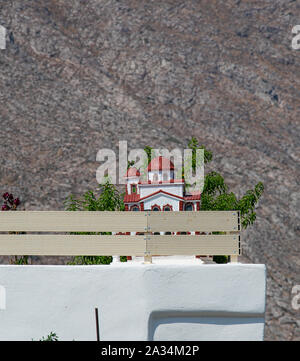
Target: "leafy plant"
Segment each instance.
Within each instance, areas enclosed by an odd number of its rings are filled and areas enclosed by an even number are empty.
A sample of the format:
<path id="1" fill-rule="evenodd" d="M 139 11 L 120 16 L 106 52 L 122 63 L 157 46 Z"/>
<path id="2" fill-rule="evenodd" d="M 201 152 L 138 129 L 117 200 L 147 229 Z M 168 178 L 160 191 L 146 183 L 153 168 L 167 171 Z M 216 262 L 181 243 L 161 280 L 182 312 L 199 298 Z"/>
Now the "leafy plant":
<path id="1" fill-rule="evenodd" d="M 228 188 L 222 175 L 214 171 L 212 171 L 205 175 L 204 182 L 204 187 L 201 196 L 201 210 L 240 210 L 241 224 L 244 229 L 253 224 L 256 219 L 256 215 L 255 208 L 264 190 L 264 187 L 262 182 L 257 183 L 254 188 L 249 190 L 239 200 L 233 192 L 229 192 Z M 196 149 L 204 149 L 204 162 L 207 163 L 211 161 L 213 156 L 211 151 L 206 150 L 204 146 L 200 146 L 196 138 L 192 138 L 188 144 L 189 148 L 193 150 L 193 170 L 196 164 Z M 227 256 L 214 256 L 214 261 L 218 263 L 227 263 Z"/>
<path id="2" fill-rule="evenodd" d="M 128 169 L 134 165 L 136 163 L 133 161 L 128 161 L 127 168 Z"/>
<path id="3" fill-rule="evenodd" d="M 207 163 L 211 161 L 213 156 L 212 152 L 206 149 L 205 146 L 201 145 L 199 145 L 198 140 L 194 137 L 192 137 L 188 144 L 189 149 L 192 149 L 193 158 L 192 161 L 192 166 L 194 170 L 196 166 L 196 153 L 197 149 L 204 149 L 204 163 Z"/>
<path id="4" fill-rule="evenodd" d="M 39 340 L 37 341 L 59 341 L 58 338 L 57 334 L 53 332 L 49 332 L 51 333 L 45 337 L 43 337 Z"/>
<path id="5" fill-rule="evenodd" d="M 10 262 L 17 265 L 28 265 L 28 259 L 29 257 L 25 255 L 26 256 L 14 256 L 14 260 Z M 24 231 L 23 233 L 25 233 Z"/>
<path id="6" fill-rule="evenodd" d="M 108 177 L 105 182 L 99 186 L 99 187 L 95 192 L 91 190 L 87 191 L 83 196 L 78 199 L 73 195 L 68 196 L 64 204 L 66 211 L 123 211 L 125 208 L 123 201 L 123 197 L 114 185 L 110 183 Z"/>
<path id="7" fill-rule="evenodd" d="M 219 264 L 229 263 L 228 262 L 228 256 L 224 255 L 215 255 L 217 256 L 213 256 L 213 261 Z"/>
<path id="8" fill-rule="evenodd" d="M 1 208 L 2 211 L 16 211 L 21 202 L 19 198 L 14 198 L 13 194 L 8 192 L 5 192 L 2 196 L 4 200 L 2 205 Z M 28 263 L 28 256 L 13 256 L 13 257 L 10 261 L 10 263 L 14 264 L 23 265 L 27 265 Z M 8 233 L 11 234 L 25 234 L 25 232 L 14 232 L 12 231 Z"/>
<path id="9" fill-rule="evenodd" d="M 146 151 L 148 163 L 150 163 L 153 157 L 154 155 L 155 157 L 154 150 L 152 147 L 148 146 L 147 145 L 144 149 L 145 153 Z"/>
<path id="10" fill-rule="evenodd" d="M 117 189 L 114 185 L 110 183 L 108 177 L 105 182 L 99 186 L 99 187 L 95 192 L 91 190 L 87 191 L 83 196 L 78 199 L 73 195 L 69 196 L 64 203 L 65 209 L 68 211 L 124 211 L 125 207 L 123 201 L 123 195 L 119 193 Z M 76 256 L 70 264 L 88 265 L 97 264 L 110 264 L 112 261 L 112 256 Z M 83 235 L 100 234 L 104 235 L 105 234 L 109 235 L 111 232 L 73 232 L 70 234 L 79 234 Z M 127 257 L 121 257 L 121 261 L 127 261 Z"/>
<path id="11" fill-rule="evenodd" d="M 248 190 L 244 196 L 238 199 L 234 193 L 228 192 L 228 188 L 224 181 L 223 177 L 219 174 L 215 172 L 211 172 L 205 176 L 204 187 L 201 197 L 201 210 L 238 210 L 240 211 L 242 227 L 247 229 L 247 226 L 252 225 L 256 219 L 256 215 L 255 208 L 263 192 L 264 188 L 262 181 L 256 184 L 253 190 Z"/>
<path id="12" fill-rule="evenodd" d="M 238 199 L 234 193 L 228 192 L 228 188 L 223 177 L 218 173 L 213 171 L 205 175 L 204 186 L 201 196 L 201 210 L 239 210 L 241 216 L 243 229 L 249 225 L 253 224 L 256 218 L 255 208 L 263 192 L 264 187 L 262 182 L 257 183 L 253 189 L 248 190 L 242 198 Z M 193 168 L 196 163 L 195 156 L 196 158 L 196 149 L 204 149 L 204 162 L 207 163 L 212 160 L 212 152 L 205 149 L 205 147 L 199 144 L 196 138 L 193 137 L 188 144 L 189 148 L 193 149 Z"/>

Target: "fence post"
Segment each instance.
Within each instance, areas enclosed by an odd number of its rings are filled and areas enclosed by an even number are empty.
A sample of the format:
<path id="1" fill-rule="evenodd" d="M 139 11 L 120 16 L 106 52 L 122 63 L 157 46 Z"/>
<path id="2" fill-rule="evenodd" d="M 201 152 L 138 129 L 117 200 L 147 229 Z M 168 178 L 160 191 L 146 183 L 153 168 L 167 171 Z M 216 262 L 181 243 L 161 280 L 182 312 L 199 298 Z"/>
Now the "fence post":
<path id="1" fill-rule="evenodd" d="M 241 229 L 240 220 L 240 213 L 241 212 L 237 211 L 238 219 L 238 227 L 237 231 L 230 232 L 228 233 L 235 234 L 236 234 L 237 237 L 239 237 L 238 240 L 238 254 L 234 255 L 232 255 L 230 256 L 231 260 L 231 263 L 238 263 L 238 255 L 240 255 L 240 235 L 239 233 Z"/>
<path id="2" fill-rule="evenodd" d="M 145 255 L 144 258 L 144 264 L 151 264 L 152 262 L 152 256 L 150 255 Z"/>
<path id="3" fill-rule="evenodd" d="M 238 261 L 238 255 L 230 255 L 230 263 L 237 263 Z"/>
<path id="4" fill-rule="evenodd" d="M 152 256 L 153 255 L 149 254 L 148 247 L 148 243 L 147 243 L 149 239 L 149 235 L 151 234 L 150 229 L 150 221 L 149 223 L 150 212 L 148 212 L 144 215 L 147 217 L 147 226 L 145 234 L 144 239 L 146 242 L 146 251 L 144 257 L 144 264 L 151 264 L 152 262 Z"/>
<path id="5" fill-rule="evenodd" d="M 230 255 L 230 263 L 238 263 L 238 254 L 233 254 L 235 255 Z M 236 236 L 238 236 L 236 231 L 230 231 L 232 232 L 228 232 L 226 233 L 232 234 L 236 234 Z"/>

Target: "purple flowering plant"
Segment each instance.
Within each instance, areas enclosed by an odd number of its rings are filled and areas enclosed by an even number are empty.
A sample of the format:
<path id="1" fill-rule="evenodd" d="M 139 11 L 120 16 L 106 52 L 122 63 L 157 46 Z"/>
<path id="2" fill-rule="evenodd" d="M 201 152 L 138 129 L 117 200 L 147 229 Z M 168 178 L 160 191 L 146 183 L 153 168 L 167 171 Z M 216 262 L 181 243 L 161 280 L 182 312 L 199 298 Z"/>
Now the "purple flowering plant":
<path id="1" fill-rule="evenodd" d="M 21 203 L 19 198 L 14 198 L 13 194 L 8 192 L 6 192 L 2 195 L 3 201 L 3 205 L 1 206 L 1 210 L 4 211 L 15 211 L 20 204 Z M 21 257 L 16 256 L 15 255 L 11 261 L 11 263 L 18 264 L 28 264 L 28 256 L 19 256 Z M 22 234 L 26 232 L 24 232 L 8 232 L 11 234 Z"/>
<path id="2" fill-rule="evenodd" d="M 3 211 L 16 210 L 19 205 L 20 205 L 20 201 L 19 198 L 14 198 L 13 194 L 6 192 L 2 195 L 2 196 L 4 200 L 1 209 Z"/>

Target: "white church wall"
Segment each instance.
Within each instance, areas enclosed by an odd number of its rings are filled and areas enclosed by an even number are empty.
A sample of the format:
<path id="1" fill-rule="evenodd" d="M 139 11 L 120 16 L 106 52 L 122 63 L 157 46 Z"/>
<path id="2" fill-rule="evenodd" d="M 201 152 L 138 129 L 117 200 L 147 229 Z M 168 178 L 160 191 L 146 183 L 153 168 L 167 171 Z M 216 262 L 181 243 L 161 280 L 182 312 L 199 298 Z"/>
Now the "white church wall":
<path id="1" fill-rule="evenodd" d="M 162 190 L 168 193 L 169 193 L 182 197 L 183 195 L 183 184 L 161 184 L 157 185 L 140 185 L 140 190 L 141 198 L 142 198 L 149 195 L 154 193 L 160 190 Z"/>
<path id="2" fill-rule="evenodd" d="M 157 170 L 158 171 L 149 171 L 148 174 L 148 180 L 153 181 L 154 181 L 154 176 L 157 175 L 157 181 L 161 181 L 162 179 L 162 172 Z"/>
<path id="3" fill-rule="evenodd" d="M 179 199 L 174 198 L 170 196 L 165 195 L 160 193 L 160 194 L 157 195 L 145 200 L 144 203 L 144 209 L 147 210 L 151 210 L 151 207 L 156 204 L 160 206 L 161 210 L 163 210 L 163 206 L 168 204 L 172 206 L 172 210 L 175 211 L 179 211 Z"/>
<path id="4" fill-rule="evenodd" d="M 131 184 L 137 184 L 139 182 L 139 178 L 137 177 L 130 177 L 129 179 L 128 177 L 127 184 L 127 193 L 130 194 L 131 194 Z M 137 187 L 137 192 L 138 190 L 138 185 Z"/>
<path id="5" fill-rule="evenodd" d="M 174 171 L 172 170 L 159 170 L 161 171 L 155 170 L 157 171 L 149 171 L 148 174 L 148 180 L 154 181 L 154 175 L 157 175 L 157 181 L 169 181 L 170 179 L 174 179 Z"/>

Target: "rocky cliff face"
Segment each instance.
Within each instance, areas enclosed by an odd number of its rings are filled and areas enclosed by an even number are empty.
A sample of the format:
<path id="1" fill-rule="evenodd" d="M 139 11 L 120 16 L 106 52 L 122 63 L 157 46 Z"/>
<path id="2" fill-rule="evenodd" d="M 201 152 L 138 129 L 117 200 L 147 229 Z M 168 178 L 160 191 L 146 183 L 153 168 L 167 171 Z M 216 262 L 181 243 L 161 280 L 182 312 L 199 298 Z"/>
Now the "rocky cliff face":
<path id="1" fill-rule="evenodd" d="M 63 201 L 70 192 L 77 194 L 96 186 L 97 151 L 103 147 L 117 149 L 118 140 L 127 140 L 130 148 L 148 146 L 169 148 L 184 147 L 193 135 L 214 152 L 215 157 L 209 167 L 222 173 L 234 192 L 242 194 L 261 180 L 265 186 L 265 192 L 259 206 L 256 224 L 242 235 L 244 255 L 252 262 L 266 264 L 268 269 L 268 286 L 266 340 L 300 339 L 300 313 L 291 308 L 292 286 L 300 283 L 300 194 L 299 189 L 300 125 L 299 121 L 300 71 L 300 51 L 291 49 L 292 27 L 300 22 L 300 5 L 298 1 L 260 0 L 191 0 L 187 1 L 113 0 L 68 1 L 64 0 L 2 1 L 0 3 L 0 24 L 7 28 L 6 50 L 0 50 L 0 174 L 0 188 L 15 193 L 25 202 L 26 209 L 63 209 Z"/>

